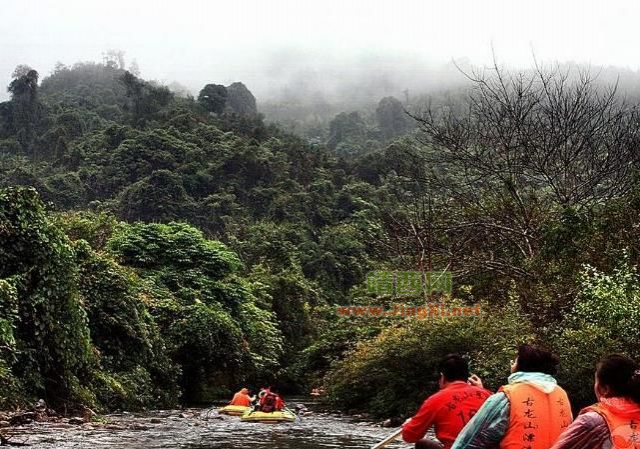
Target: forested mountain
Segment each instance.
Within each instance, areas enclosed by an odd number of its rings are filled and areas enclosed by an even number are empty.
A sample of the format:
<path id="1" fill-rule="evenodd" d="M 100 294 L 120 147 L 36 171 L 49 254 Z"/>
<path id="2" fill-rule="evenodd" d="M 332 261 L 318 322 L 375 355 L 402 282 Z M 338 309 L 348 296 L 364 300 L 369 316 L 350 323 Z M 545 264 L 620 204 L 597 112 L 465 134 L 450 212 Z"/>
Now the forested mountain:
<path id="1" fill-rule="evenodd" d="M 276 384 L 291 391 L 325 383 L 335 403 L 347 409 L 365 408 L 383 416 L 410 411 L 434 385 L 427 382 L 441 354 L 465 350 L 489 385 L 498 385 L 516 342 L 538 340 L 556 349 L 567 363 L 561 378 L 578 400 L 588 401 L 591 366 L 599 354 L 621 348 L 638 355 L 640 294 L 635 267 L 638 261 L 638 111 L 592 83 L 540 73 L 478 79 L 469 89 L 444 98 L 413 118 L 405 113 L 403 103 L 392 97 L 382 99 L 369 119 L 349 110 L 337 115 L 321 140 L 311 141 L 264 123 L 255 98 L 245 84 L 206 84 L 196 97 L 179 97 L 161 85 L 141 79 L 116 64 L 84 63 L 59 67 L 43 80 L 33 68 L 18 66 L 9 87 L 11 100 L 0 104 L 0 262 L 0 378 L 8 388 L 0 392 L 0 403 L 6 406 L 42 396 L 50 403 L 107 408 L 140 408 L 209 400 L 242 385 Z M 349 318 L 336 313 L 336 305 L 424 305 L 425 296 L 374 295 L 364 284 L 370 270 L 424 270 L 428 268 L 453 272 L 453 296 L 436 294 L 431 300 L 451 304 L 482 304 L 483 316 L 471 319 L 437 317 L 424 321 L 390 317 Z"/>
<path id="2" fill-rule="evenodd" d="M 243 381 L 278 381 L 290 389 L 304 384 L 300 373 L 289 372 L 300 352 L 315 338 L 328 305 L 343 300 L 351 287 L 363 281 L 368 265 L 367 227 L 379 215 L 369 197 L 378 195 L 376 186 L 361 181 L 352 167 L 323 148 L 312 147 L 299 138 L 263 124 L 255 109 L 255 99 L 243 84 L 205 86 L 198 98 L 176 98 L 168 89 L 139 79 L 114 65 L 84 63 L 70 67 L 60 66 L 39 84 L 36 70 L 18 67 L 10 88 L 12 100 L 1 105 L 2 185 L 9 188 L 4 206 L 7 215 L 27 213 L 26 226 L 34 226 L 33 219 L 56 237 L 69 256 L 60 264 L 76 301 L 69 305 L 77 316 L 73 340 L 83 339 L 82 361 L 56 371 L 47 384 L 44 370 L 54 357 L 40 359 L 18 349 L 21 344 L 36 350 L 19 317 L 7 317 L 7 355 L 4 374 L 24 394 L 44 393 L 51 400 L 68 398 L 113 407 L 172 402 L 182 393 L 185 400 L 204 400 Z M 13 304 L 33 301 L 13 282 L 32 268 L 7 265 L 5 276 Z M 12 364 L 28 361 L 29 375 L 24 382 Z M 24 237 L 27 247 L 39 248 L 43 243 Z M 9 258 L 24 258 L 22 243 Z M 121 350 L 132 340 L 141 352 Z M 145 225 L 125 225 L 117 220 L 150 223 Z M 15 186 L 34 186 L 37 194 Z M 22 396 L 16 393 L 5 396 L 8 401 Z M 61 330 L 71 324 L 60 321 Z M 44 214 L 43 201 L 51 214 Z"/>

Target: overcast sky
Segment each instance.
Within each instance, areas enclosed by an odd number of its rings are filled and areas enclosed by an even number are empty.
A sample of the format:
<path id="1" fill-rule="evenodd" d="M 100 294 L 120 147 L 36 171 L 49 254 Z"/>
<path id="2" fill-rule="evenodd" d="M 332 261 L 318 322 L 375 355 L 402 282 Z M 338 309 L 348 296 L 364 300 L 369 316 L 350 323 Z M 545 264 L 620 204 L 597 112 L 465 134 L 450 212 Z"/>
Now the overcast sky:
<path id="1" fill-rule="evenodd" d="M 90 0 L 0 0 L 2 23 L 0 30 L 0 83 L 5 86 L 15 65 L 28 63 L 46 77 L 56 62 L 99 61 L 106 49 L 124 49 L 127 60 L 136 59 L 144 78 L 170 83 L 175 80 L 196 89 L 208 82 L 225 83 L 242 80 L 259 96 L 295 71 L 322 70 L 337 77 L 353 69 L 386 70 L 390 64 L 398 71 L 419 70 L 421 61 L 442 65 L 454 59 L 468 58 L 474 65 L 490 62 L 492 45 L 501 62 L 518 67 L 529 67 L 532 62 L 532 48 L 539 60 L 585 62 L 597 65 L 614 65 L 635 70 L 640 69 L 640 2 L 629 1 L 503 0 L 392 0 L 388 1 L 362 0 L 112 0 L 101 2 Z"/>

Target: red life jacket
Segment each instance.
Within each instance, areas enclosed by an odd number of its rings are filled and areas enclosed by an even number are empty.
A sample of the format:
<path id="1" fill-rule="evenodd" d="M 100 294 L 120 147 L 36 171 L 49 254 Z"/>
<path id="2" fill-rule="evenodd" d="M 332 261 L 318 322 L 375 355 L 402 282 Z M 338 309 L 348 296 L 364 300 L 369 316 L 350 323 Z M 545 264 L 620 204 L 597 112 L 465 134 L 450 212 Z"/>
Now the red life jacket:
<path id="1" fill-rule="evenodd" d="M 277 406 L 277 395 L 269 391 L 268 390 L 261 400 L 260 407 L 260 411 L 267 413 L 270 413 L 276 410 Z"/>

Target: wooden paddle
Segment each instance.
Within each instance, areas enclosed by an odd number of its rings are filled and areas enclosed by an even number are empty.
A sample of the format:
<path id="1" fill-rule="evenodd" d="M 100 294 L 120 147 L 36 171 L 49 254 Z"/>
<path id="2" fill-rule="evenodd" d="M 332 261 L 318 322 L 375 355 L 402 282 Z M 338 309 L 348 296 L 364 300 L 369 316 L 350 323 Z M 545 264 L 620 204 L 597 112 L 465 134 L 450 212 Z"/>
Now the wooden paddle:
<path id="1" fill-rule="evenodd" d="M 402 427 L 399 428 L 399 429 L 392 434 L 387 437 L 382 441 L 376 444 L 369 449 L 380 449 L 384 447 L 388 444 L 390 443 L 402 434 Z"/>

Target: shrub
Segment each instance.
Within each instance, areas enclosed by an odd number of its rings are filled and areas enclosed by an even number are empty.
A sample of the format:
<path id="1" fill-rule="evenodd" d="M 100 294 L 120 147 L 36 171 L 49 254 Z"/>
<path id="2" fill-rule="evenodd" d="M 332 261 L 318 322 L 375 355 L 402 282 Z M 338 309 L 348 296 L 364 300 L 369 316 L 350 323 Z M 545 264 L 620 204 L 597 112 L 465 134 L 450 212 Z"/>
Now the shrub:
<path id="1" fill-rule="evenodd" d="M 365 410 L 379 416 L 404 415 L 414 412 L 425 397 L 437 391 L 437 365 L 444 355 L 454 352 L 462 354 L 469 359 L 472 371 L 482 376 L 488 388 L 504 384 L 509 371 L 508 361 L 513 358 L 517 344 L 531 340 L 534 333 L 525 317 L 513 306 L 500 309 L 491 309 L 485 306 L 481 316 L 474 318 L 440 318 L 424 320 L 407 320 L 384 330 L 376 337 L 360 344 L 340 362 L 336 366 L 329 375 L 327 381 L 332 402 L 346 409 Z"/>
<path id="2" fill-rule="evenodd" d="M 618 267 L 610 274 L 605 274 L 589 266 L 585 267 L 579 279 L 580 292 L 573 308 L 567 317 L 561 330 L 555 334 L 554 342 L 563 363 L 559 378 L 570 394 L 574 408 L 579 408 L 594 402 L 593 387 L 593 377 L 597 361 L 608 354 L 615 353 L 624 353 L 636 359 L 640 354 L 640 285 L 636 269 L 630 266 L 628 258 L 624 257 Z"/>

